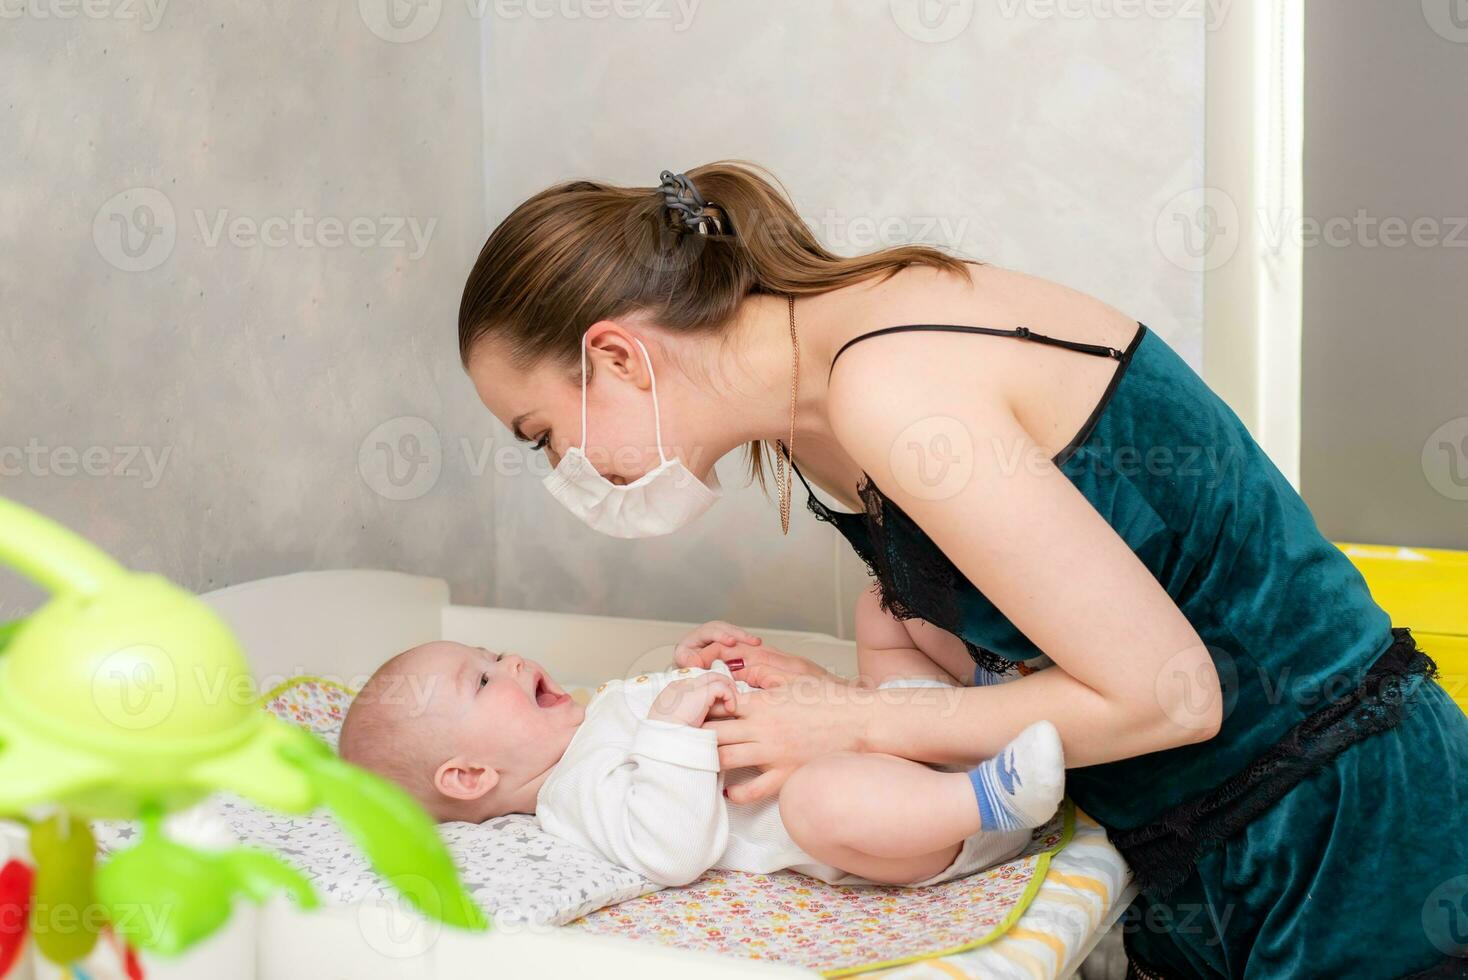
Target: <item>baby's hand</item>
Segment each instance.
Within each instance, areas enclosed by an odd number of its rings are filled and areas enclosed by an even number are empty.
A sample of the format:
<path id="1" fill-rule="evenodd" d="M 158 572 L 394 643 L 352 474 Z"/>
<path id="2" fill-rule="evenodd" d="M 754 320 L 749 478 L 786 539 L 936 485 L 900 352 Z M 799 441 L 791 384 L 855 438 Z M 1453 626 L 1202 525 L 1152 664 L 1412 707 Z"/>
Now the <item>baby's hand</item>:
<path id="1" fill-rule="evenodd" d="M 759 646 L 761 639 L 738 627 L 722 621 L 710 621 L 692 630 L 677 643 L 674 654 L 676 665 L 682 667 L 707 667 L 711 659 L 721 659 L 702 653 L 711 645 L 730 647 L 740 643 Z"/>
<path id="2" fill-rule="evenodd" d="M 737 705 L 737 688 L 731 679 L 717 671 L 672 682 L 663 689 L 653 703 L 648 714 L 648 718 L 696 727 L 703 725 L 714 702 L 722 702 L 723 713 L 733 716 Z"/>

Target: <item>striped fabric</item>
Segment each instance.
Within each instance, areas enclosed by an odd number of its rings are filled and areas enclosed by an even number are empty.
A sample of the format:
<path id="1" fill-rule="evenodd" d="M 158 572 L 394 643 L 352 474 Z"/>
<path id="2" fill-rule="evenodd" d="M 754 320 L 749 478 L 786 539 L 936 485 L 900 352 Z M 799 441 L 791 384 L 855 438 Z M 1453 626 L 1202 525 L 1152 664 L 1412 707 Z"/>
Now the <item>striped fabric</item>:
<path id="1" fill-rule="evenodd" d="M 1093 819 L 1078 810 L 1074 837 L 1069 845 L 1053 857 L 1046 878 L 1030 907 L 1016 924 L 999 940 L 971 951 L 869 973 L 862 977 L 902 980 L 1056 980 L 1074 972 L 1099 931 L 1108 925 L 1130 899 L 1129 873 L 1122 858 Z"/>

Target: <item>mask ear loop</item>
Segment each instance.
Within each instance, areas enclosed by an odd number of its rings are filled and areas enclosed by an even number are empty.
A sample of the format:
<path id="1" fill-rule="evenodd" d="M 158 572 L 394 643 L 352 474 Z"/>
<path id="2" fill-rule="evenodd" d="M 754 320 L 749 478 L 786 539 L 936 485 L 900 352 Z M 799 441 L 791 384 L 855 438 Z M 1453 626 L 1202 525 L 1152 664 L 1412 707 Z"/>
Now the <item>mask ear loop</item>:
<path id="1" fill-rule="evenodd" d="M 664 453 L 660 425 L 660 408 L 657 395 L 655 374 L 646 348 L 639 339 L 633 337 L 642 352 L 649 371 L 655 415 L 655 427 L 660 463 L 666 463 L 667 459 Z M 581 396 L 581 416 L 583 435 L 581 450 L 584 456 L 587 443 L 587 362 L 586 341 L 587 335 L 584 332 L 580 346 L 581 371 L 582 375 Z"/>
<path id="2" fill-rule="evenodd" d="M 642 351 L 649 370 L 650 380 L 655 413 L 655 427 L 660 463 L 666 463 L 667 459 L 664 453 L 660 427 L 660 410 L 657 396 L 655 375 L 648 352 L 640 340 L 634 337 L 634 340 Z"/>
<path id="3" fill-rule="evenodd" d="M 587 440 L 587 362 L 586 342 L 587 333 L 583 333 L 580 346 L 581 371 L 582 375 L 581 394 L 581 418 L 583 433 L 583 439 L 580 448 L 584 457 Z"/>

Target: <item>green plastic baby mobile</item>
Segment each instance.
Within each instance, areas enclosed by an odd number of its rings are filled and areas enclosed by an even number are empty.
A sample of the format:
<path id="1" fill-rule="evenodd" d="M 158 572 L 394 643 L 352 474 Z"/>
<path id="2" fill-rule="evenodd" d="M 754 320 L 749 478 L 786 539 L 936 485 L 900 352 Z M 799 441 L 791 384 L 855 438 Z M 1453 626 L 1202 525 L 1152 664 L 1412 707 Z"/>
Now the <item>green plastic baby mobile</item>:
<path id="1" fill-rule="evenodd" d="M 14 859 L 0 869 L 0 979 L 16 964 L 28 932 L 42 955 L 82 979 L 82 962 L 104 936 L 118 952 L 128 977 L 142 977 L 136 950 L 175 956 L 208 937 L 227 921 L 237 897 L 259 902 L 280 891 L 307 909 L 318 902 L 302 874 L 263 849 L 199 850 L 164 836 L 163 815 L 193 806 L 215 791 L 231 791 L 269 808 L 297 814 L 328 807 L 382 875 L 425 915 L 457 927 L 483 931 L 489 923 L 463 887 L 432 822 L 403 791 L 342 761 L 319 738 L 260 711 L 253 681 L 234 636 L 202 601 L 158 576 L 131 573 L 75 534 L 27 509 L 0 497 L 0 564 L 10 565 L 54 594 L 48 603 L 26 619 L 0 626 L 0 818 L 29 828 L 30 864 Z M 143 828 L 139 844 L 109 854 L 101 865 L 88 820 L 137 819 Z"/>

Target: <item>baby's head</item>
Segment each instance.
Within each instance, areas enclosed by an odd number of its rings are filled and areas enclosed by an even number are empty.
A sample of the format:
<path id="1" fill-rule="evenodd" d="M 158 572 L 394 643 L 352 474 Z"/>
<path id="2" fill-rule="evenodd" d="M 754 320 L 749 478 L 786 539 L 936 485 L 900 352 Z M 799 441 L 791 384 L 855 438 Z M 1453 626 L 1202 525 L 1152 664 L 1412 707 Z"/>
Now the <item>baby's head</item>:
<path id="1" fill-rule="evenodd" d="M 344 721 L 340 742 L 341 757 L 402 785 L 436 820 L 482 821 L 508 812 L 532 812 L 540 778 L 559 761 L 586 712 L 532 660 L 447 641 L 422 644 L 395 656 L 380 667 L 356 697 Z"/>

